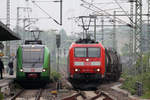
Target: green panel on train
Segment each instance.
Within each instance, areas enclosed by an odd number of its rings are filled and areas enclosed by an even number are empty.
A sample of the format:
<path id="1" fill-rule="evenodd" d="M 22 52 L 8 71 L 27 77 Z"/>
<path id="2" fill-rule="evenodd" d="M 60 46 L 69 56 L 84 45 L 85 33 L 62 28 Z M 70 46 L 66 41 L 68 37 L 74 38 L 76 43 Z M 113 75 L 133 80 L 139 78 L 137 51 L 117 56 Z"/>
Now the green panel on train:
<path id="1" fill-rule="evenodd" d="M 17 54 L 17 64 L 16 79 L 17 81 L 22 82 L 26 81 L 26 82 L 30 81 L 34 81 L 49 82 L 50 78 L 50 53 L 48 48 L 44 45 L 34 45 L 28 44 L 30 45 L 22 45 L 18 47 Z"/>

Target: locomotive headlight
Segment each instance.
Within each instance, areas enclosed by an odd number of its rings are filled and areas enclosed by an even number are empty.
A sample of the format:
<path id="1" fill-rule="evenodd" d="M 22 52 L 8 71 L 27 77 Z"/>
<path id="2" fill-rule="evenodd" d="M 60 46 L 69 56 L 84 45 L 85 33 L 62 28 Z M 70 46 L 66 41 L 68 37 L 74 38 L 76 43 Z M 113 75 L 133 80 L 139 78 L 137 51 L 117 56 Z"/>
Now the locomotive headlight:
<path id="1" fill-rule="evenodd" d="M 35 47 L 35 45 L 32 45 L 32 47 Z"/>
<path id="2" fill-rule="evenodd" d="M 41 70 L 44 72 L 47 70 L 45 69 Z"/>
<path id="3" fill-rule="evenodd" d="M 89 59 L 86 59 L 86 61 L 89 61 Z"/>
<path id="4" fill-rule="evenodd" d="M 23 69 L 20 69 L 20 72 L 23 72 Z"/>
<path id="5" fill-rule="evenodd" d="M 97 69 L 98 73 L 100 70 L 101 69 Z"/>
<path id="6" fill-rule="evenodd" d="M 78 72 L 79 70 L 80 69 L 75 69 L 75 72 Z"/>

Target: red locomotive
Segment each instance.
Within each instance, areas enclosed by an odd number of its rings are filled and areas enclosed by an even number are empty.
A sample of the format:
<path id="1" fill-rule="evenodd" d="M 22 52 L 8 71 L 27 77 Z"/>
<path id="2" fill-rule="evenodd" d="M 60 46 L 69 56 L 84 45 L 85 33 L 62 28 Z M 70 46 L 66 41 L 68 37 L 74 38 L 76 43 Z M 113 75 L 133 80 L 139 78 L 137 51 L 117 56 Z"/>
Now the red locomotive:
<path id="1" fill-rule="evenodd" d="M 101 81 L 101 79 L 105 79 L 118 80 L 120 76 L 121 72 L 121 66 L 119 57 L 115 51 L 111 49 L 108 49 L 104 48 L 102 44 L 93 40 L 87 39 L 81 39 L 77 41 L 70 46 L 68 58 L 68 78 L 71 83 L 75 83 L 75 81 L 80 81 L 81 83 L 82 79 L 84 81 L 86 80 L 91 81 L 95 80 L 97 81 Z"/>

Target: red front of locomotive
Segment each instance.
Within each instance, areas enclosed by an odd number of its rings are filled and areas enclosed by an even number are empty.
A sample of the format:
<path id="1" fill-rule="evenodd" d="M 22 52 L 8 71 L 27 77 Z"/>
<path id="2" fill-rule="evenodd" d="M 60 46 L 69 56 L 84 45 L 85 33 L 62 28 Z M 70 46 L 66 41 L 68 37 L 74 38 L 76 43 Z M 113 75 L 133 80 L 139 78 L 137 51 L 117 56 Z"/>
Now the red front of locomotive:
<path id="1" fill-rule="evenodd" d="M 96 79 L 96 80 L 101 78 L 104 77 L 105 69 L 105 49 L 100 43 L 90 44 L 77 44 L 73 43 L 70 48 L 69 53 L 68 60 L 69 60 L 68 64 L 69 78 L 72 79 L 87 79 L 85 80 L 90 79 Z"/>

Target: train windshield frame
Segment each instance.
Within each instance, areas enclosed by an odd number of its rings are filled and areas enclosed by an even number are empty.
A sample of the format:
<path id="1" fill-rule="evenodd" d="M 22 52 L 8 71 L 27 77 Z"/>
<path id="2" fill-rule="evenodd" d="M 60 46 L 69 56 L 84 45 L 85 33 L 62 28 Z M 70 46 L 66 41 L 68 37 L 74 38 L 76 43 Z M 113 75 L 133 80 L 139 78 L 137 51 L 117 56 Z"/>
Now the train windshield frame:
<path id="1" fill-rule="evenodd" d="M 99 58 L 101 53 L 99 52 L 101 52 L 100 48 L 96 47 L 88 47 L 88 57 L 95 57 Z"/>
<path id="2" fill-rule="evenodd" d="M 74 57 L 87 57 L 94 58 L 92 57 L 99 58 L 101 55 L 101 49 L 98 47 L 75 47 L 74 50 Z M 82 50 L 83 50 L 83 51 L 82 52 Z"/>
<path id="3" fill-rule="evenodd" d="M 74 48 L 75 53 L 75 57 L 86 57 L 87 55 L 87 49 L 86 48 L 78 47 L 76 48 Z"/>
<path id="4" fill-rule="evenodd" d="M 23 50 L 22 55 L 22 59 L 23 67 L 29 68 L 30 67 L 42 67 L 44 62 L 44 48 L 39 48 L 41 47 L 36 48 L 28 47 L 27 48 L 23 48 L 22 52 Z"/>

